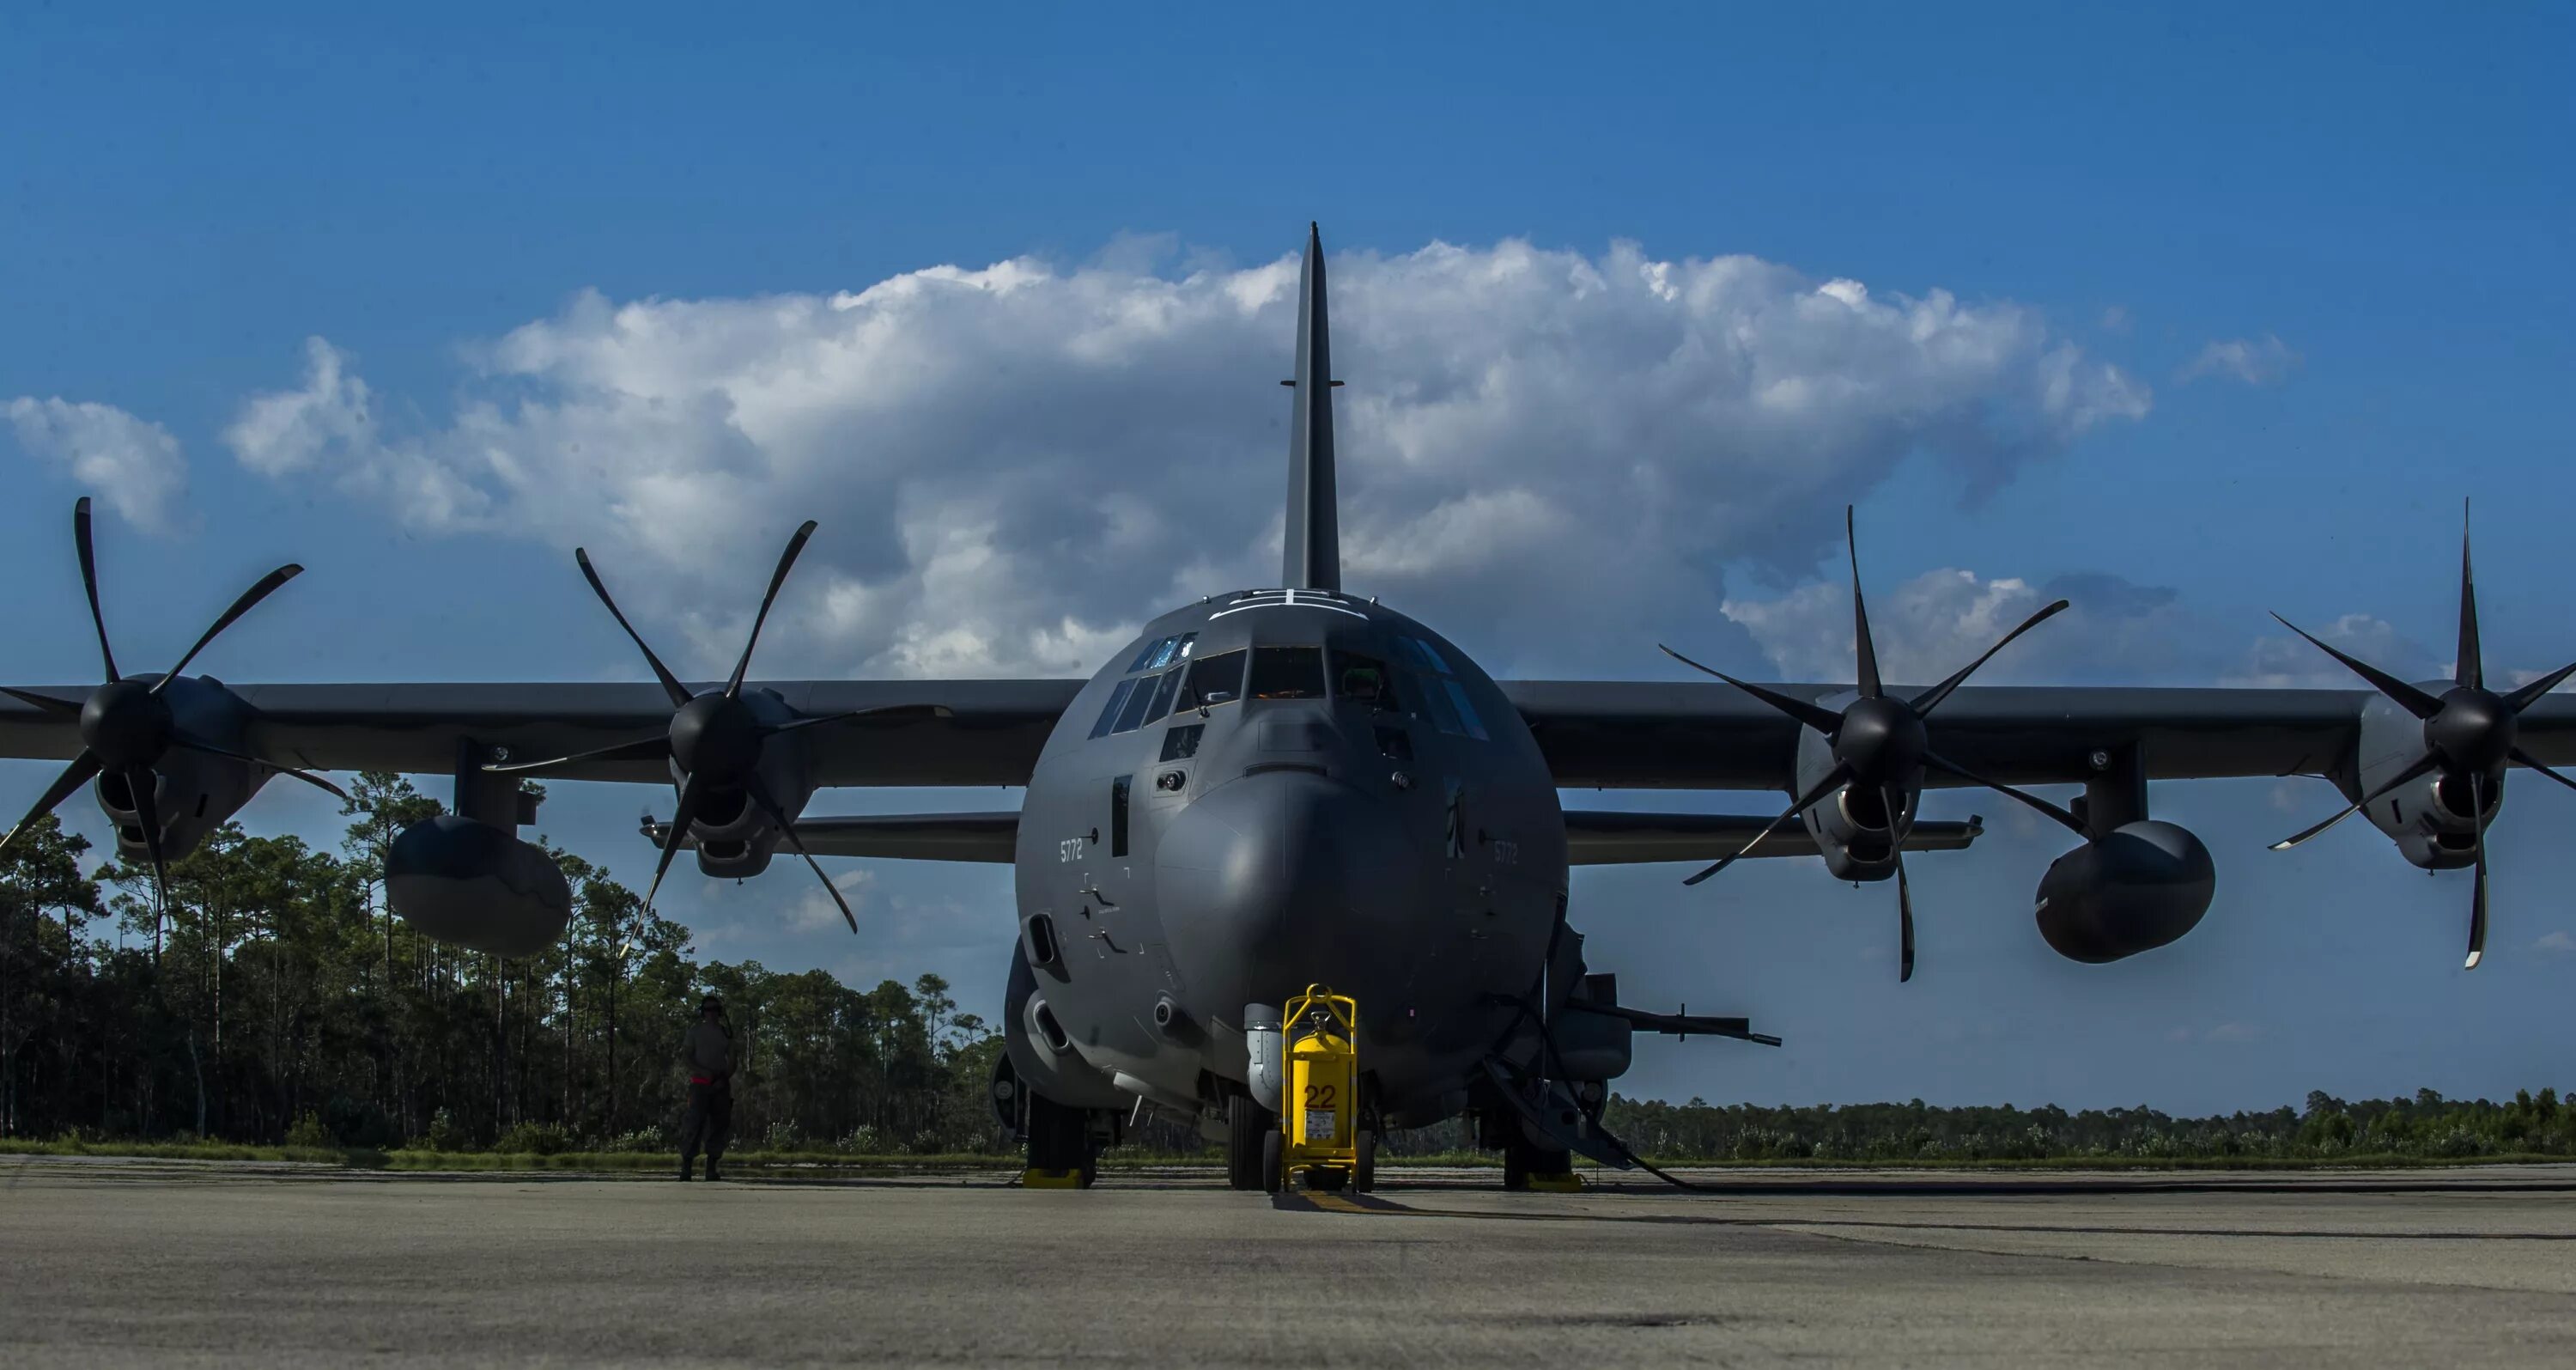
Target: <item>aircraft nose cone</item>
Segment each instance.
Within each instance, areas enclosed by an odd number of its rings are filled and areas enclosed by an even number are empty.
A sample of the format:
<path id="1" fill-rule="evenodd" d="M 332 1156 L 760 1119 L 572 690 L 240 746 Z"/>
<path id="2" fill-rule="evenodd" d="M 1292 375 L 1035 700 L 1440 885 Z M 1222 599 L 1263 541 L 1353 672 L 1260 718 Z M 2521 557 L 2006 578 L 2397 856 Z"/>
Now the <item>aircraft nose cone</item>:
<path id="1" fill-rule="evenodd" d="M 1409 970 L 1407 908 L 1426 898 L 1422 865 L 1384 804 L 1359 791 L 1308 771 L 1279 771 L 1244 777 L 1193 801 L 1164 833 L 1156 859 L 1157 899 L 1175 961 L 1193 1000 L 1230 1021 L 1247 1002 L 1278 1003 L 1281 997 L 1318 981 L 1368 1002 L 1394 993 Z"/>

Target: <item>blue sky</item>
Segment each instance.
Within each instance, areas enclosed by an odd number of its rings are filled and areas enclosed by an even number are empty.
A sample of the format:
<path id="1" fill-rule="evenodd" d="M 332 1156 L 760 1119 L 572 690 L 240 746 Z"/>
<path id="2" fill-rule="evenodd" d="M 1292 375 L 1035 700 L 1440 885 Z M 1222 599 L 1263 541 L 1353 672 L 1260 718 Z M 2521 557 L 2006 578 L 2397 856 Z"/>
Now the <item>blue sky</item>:
<path id="1" fill-rule="evenodd" d="M 943 488 L 933 467 L 777 475 L 814 438 L 637 426 L 601 396 L 635 391 L 633 372 L 599 378 L 622 306 L 687 364 L 734 365 L 729 340 L 770 327 L 762 301 L 826 299 L 939 266 L 1029 260 L 1048 284 L 1152 294 L 1154 280 L 1254 279 L 1321 219 L 1353 302 L 1337 314 L 1349 404 L 1367 402 L 1368 375 L 1427 388 L 1576 335 L 1585 355 L 1658 319 L 1485 292 L 1479 274 L 1523 241 L 1546 269 L 1745 256 L 1794 275 L 1776 306 L 1838 280 L 1864 285 L 1874 308 L 1947 291 L 1967 314 L 1952 335 L 2005 360 L 1992 369 L 1908 357 L 1877 333 L 1784 335 L 1782 357 L 1892 396 L 1845 442 L 1834 412 L 1804 415 L 1776 440 L 1702 432 L 1683 401 L 1642 426 L 1611 362 L 1524 421 L 1642 447 L 1491 454 L 1355 413 L 1344 449 L 1383 581 L 1503 672 L 1663 677 L 1657 636 L 1684 637 L 1747 670 L 1792 676 L 1847 670 L 1816 662 L 1804 626 L 1839 586 L 1835 504 L 1860 503 L 1865 565 L 1877 596 L 1911 587 L 1928 668 L 1973 618 L 1943 587 L 2017 603 L 2000 582 L 2091 586 L 2093 613 L 2019 679 L 2268 680 L 2308 662 L 2281 652 L 2266 607 L 2433 671 L 2448 658 L 2458 498 L 2476 494 L 2490 654 L 2536 670 L 2576 655 L 2557 601 L 2559 532 L 2575 478 L 2558 400 L 2574 361 L 2564 11 L 1856 6 L 1825 16 L 1708 7 L 928 11 L 618 9 L 528 24 L 500 6 L 386 18 L 343 7 L 268 7 L 247 16 L 59 5 L 0 18 L 0 403 L 111 405 L 175 450 L 158 516 L 109 523 L 110 623 L 130 655 L 174 654 L 238 583 L 289 557 L 313 571 L 241 625 L 205 663 L 233 679 L 629 678 L 629 652 L 572 573 L 570 540 L 608 549 L 613 584 L 668 580 L 638 613 L 666 652 L 705 672 L 757 592 L 760 569 L 806 503 L 827 498 L 819 567 L 769 670 L 1088 669 L 1087 645 L 1150 613 L 1190 582 L 1054 560 L 1011 530 L 1033 525 Z M 2466 877 L 2427 879 L 2358 830 L 2271 857 L 2260 847 L 2334 801 L 2321 782 L 2160 789 L 2159 810 L 2208 837 L 2222 890 L 2207 924 L 2175 948 L 2107 969 L 2057 963 L 2029 929 L 2028 895 L 2056 839 L 1999 822 L 1995 836 L 1916 870 L 1924 960 L 1900 991 L 1889 946 L 1892 894 L 1768 862 L 1687 894 L 1652 868 L 1577 876 L 1596 959 L 1641 998 L 1745 1006 L 1792 1045 L 1779 1054 L 1655 1046 L 1632 1082 L 1649 1092 L 1711 1096 L 2261 1106 L 2323 1087 L 2353 1094 L 2568 1084 L 2562 1016 L 2576 956 L 2534 944 L 2576 930 L 2552 833 L 2571 798 L 2518 781 L 2497 832 L 2497 930 L 2487 968 L 2457 971 Z M 831 461 L 969 461 L 1063 500 L 1071 522 L 1139 514 L 1215 544 L 1276 518 L 1277 391 L 1207 384 L 1232 348 L 1288 350 L 1271 315 L 1187 354 L 1135 349 L 1093 402 L 1082 387 L 1039 388 L 1007 331 L 1038 326 L 933 310 L 904 316 L 944 367 L 988 361 L 984 390 L 882 424 L 838 422 Z M 712 953 L 854 974 L 942 970 L 976 997 L 998 988 L 1008 881 L 995 872 L 884 865 L 867 872 L 858 944 L 802 919 L 811 899 L 792 870 L 740 889 L 684 881 L 668 898 Z M 62 521 L 82 487 L 58 432 L 0 423 L 0 564 L 22 590 L 8 668 L 16 679 L 85 679 L 84 629 Z M 1446 530 L 1509 540 L 1515 490 L 1545 509 L 1553 469 L 1628 459 L 1705 483 L 1712 531 L 1651 540 L 1660 573 L 1621 575 L 1615 510 L 1582 509 L 1514 556 L 1608 604 L 1578 614 L 1470 553 L 1407 558 Z M 551 434 L 636 434 L 672 479 L 750 472 L 703 528 L 653 535 L 587 522 L 621 477 L 614 460 L 500 487 L 475 474 L 490 503 L 452 518 L 423 513 L 419 475 L 478 471 L 487 448 L 542 461 Z M 1046 651 L 924 642 L 993 583 L 921 549 L 960 526 L 1001 536 L 1013 557 L 998 581 L 1063 580 L 1047 620 L 996 620 L 1000 634 L 1062 629 Z M 663 794 L 559 785 L 542 826 L 642 879 L 650 853 L 631 835 Z M 257 395 L 312 393 L 305 446 L 263 445 L 236 430 Z M 1221 447 L 1215 486 L 1182 498 L 1136 454 L 1187 442 Z M 325 807 L 274 788 L 245 815 L 256 828 L 334 830 Z M 768 391 L 829 347 L 803 332 L 739 344 L 776 363 Z M 821 808 L 1010 805 L 1011 795 L 828 796 Z M 2033 381 L 2063 352 L 2089 389 L 2072 410 Z M 316 387 L 307 338 L 365 389 Z M 1638 798 L 1767 812 L 1769 796 Z M 1436 241 L 1471 255 L 1455 272 L 1420 255 Z M 1463 515 L 1427 491 L 1491 493 Z"/>

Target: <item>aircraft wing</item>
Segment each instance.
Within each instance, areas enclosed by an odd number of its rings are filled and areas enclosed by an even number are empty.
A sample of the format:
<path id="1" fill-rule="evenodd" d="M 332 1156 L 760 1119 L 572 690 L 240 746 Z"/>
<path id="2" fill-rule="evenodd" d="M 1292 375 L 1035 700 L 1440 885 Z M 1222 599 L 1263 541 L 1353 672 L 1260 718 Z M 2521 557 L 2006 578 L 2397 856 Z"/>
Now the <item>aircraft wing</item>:
<path id="1" fill-rule="evenodd" d="M 1017 811 L 928 814 L 800 816 L 790 826 L 797 842 L 813 855 L 1007 864 L 1013 860 L 1020 815 Z M 647 816 L 640 825 L 642 834 L 658 849 L 668 841 L 670 825 Z M 695 836 L 683 835 L 682 849 L 696 849 Z"/>
<path id="2" fill-rule="evenodd" d="M 2136 745 L 2149 779 L 2329 775 L 2350 760 L 2365 706 L 2377 697 L 2369 690 L 2006 686 L 1967 686 L 1948 698 L 1928 722 L 1932 747 L 1959 765 L 2009 784 L 2081 783 L 2093 773 L 2092 752 Z M 1792 783 L 1800 725 L 1730 684 L 1695 682 L 1513 681 L 1500 686 L 1528 722 L 1559 786 L 1570 788 L 1787 789 Z M 2522 745 L 2551 765 L 2576 764 L 2576 697 L 2553 695 L 2540 698 L 2518 718 Z M 1803 702 L 1849 698 L 1851 685 L 1805 683 L 1764 686 Z M 1890 686 L 1890 695 L 1910 695 L 1914 690 Z M 1935 774 L 1934 786 L 1958 783 Z"/>
<path id="3" fill-rule="evenodd" d="M 463 744 L 505 748 L 514 760 L 569 755 L 664 733 L 672 706 L 655 683 L 246 684 L 227 687 L 249 711 L 240 735 L 246 749 L 263 761 L 321 771 L 381 770 L 430 775 L 457 770 Z M 1025 784 L 1054 722 L 1084 683 L 1076 679 L 752 683 L 775 691 L 798 712 L 813 717 L 893 705 L 937 705 L 941 715 L 854 720 L 813 731 L 814 776 L 821 786 L 1000 786 Z M 0 695 L 0 757 L 70 759 L 82 746 L 76 718 Z M 666 763 L 656 759 L 591 761 L 549 772 L 551 778 L 668 783 Z M 27 687 L 25 691 L 79 706 L 95 686 Z"/>
<path id="4" fill-rule="evenodd" d="M 1707 862 L 1736 854 L 1773 823 L 1771 816 L 1569 809 L 1564 811 L 1569 863 L 1577 866 L 1678 861 Z M 1903 844 L 1907 852 L 1963 850 L 1984 832 L 1981 818 L 1965 822 L 1925 820 L 1912 826 Z M 1754 857 L 1813 857 L 1822 854 L 1812 834 L 1802 825 L 1783 825 L 1746 855 Z"/>

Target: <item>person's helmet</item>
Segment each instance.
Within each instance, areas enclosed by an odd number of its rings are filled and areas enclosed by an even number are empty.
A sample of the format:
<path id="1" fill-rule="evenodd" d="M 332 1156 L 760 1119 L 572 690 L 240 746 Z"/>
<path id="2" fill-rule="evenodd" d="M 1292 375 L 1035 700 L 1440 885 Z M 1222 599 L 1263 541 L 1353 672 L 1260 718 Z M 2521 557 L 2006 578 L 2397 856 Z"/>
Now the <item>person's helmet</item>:
<path id="1" fill-rule="evenodd" d="M 700 1014 L 712 1012 L 721 1014 L 724 1007 L 722 1001 L 717 995 L 710 993 L 703 998 L 699 1007 Z"/>

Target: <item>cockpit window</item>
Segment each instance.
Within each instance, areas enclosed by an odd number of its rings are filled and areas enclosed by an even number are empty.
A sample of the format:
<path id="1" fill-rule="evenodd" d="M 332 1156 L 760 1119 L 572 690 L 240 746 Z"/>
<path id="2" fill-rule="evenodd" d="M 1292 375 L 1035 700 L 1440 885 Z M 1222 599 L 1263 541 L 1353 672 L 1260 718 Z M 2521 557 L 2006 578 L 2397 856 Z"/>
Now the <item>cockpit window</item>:
<path id="1" fill-rule="evenodd" d="M 1254 649 L 1248 692 L 1250 698 L 1260 700 L 1279 700 L 1321 698 L 1325 694 L 1321 649 L 1314 647 L 1261 647 Z"/>
<path id="2" fill-rule="evenodd" d="M 1096 739 L 1110 734 L 1123 707 L 1136 687 L 1137 681 L 1125 680 L 1117 684 L 1089 736 Z"/>
<path id="3" fill-rule="evenodd" d="M 1488 734 L 1461 684 L 1453 678 L 1444 678 L 1434 683 L 1436 688 L 1447 696 L 1467 734 L 1477 740 L 1488 740 Z"/>
<path id="4" fill-rule="evenodd" d="M 1186 669 L 1186 681 L 1175 701 L 1175 708 L 1199 708 L 1235 702 L 1240 699 L 1247 653 L 1240 649 L 1195 659 Z"/>
<path id="5" fill-rule="evenodd" d="M 1155 678 L 1151 701 L 1142 723 L 1149 725 L 1160 720 L 1170 712 L 1178 688 L 1186 670 L 1181 668 L 1174 668 Z M 1146 682 L 1139 681 L 1140 691 Z"/>
<path id="6" fill-rule="evenodd" d="M 1156 689 L 1157 681 L 1151 677 L 1134 680 L 1112 732 L 1123 733 L 1141 726 Z"/>
<path id="7" fill-rule="evenodd" d="M 1396 639 L 1401 648 L 1423 666 L 1444 675 L 1450 674 L 1450 667 L 1438 650 L 1426 641 L 1409 637 L 1400 637 Z"/>
<path id="8" fill-rule="evenodd" d="M 1160 669 L 1188 659 L 1196 632 L 1160 638 L 1146 644 L 1132 660 L 1126 669 L 1128 674 Z"/>
<path id="9" fill-rule="evenodd" d="M 1459 736 L 1466 731 L 1447 692 L 1441 688 L 1442 681 L 1417 675 L 1413 681 L 1412 694 L 1440 732 Z"/>
<path id="10" fill-rule="evenodd" d="M 1395 707 L 1392 681 L 1384 664 L 1375 658 L 1336 648 L 1332 653 L 1334 690 L 1337 698 L 1382 709 Z"/>

